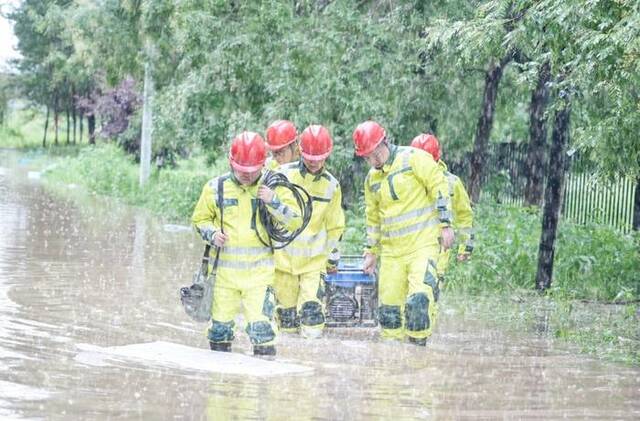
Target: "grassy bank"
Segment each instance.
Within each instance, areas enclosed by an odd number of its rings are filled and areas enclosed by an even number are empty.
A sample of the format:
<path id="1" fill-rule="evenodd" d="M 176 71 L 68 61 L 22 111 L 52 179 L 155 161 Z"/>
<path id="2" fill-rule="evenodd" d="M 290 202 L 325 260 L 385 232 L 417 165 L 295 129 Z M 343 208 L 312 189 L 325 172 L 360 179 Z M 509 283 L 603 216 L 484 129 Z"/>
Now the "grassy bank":
<path id="1" fill-rule="evenodd" d="M 544 335 L 577 345 L 582 351 L 606 359 L 640 366 L 640 315 L 637 301 L 640 297 L 640 237 L 637 233 L 624 235 L 608 227 L 594 225 L 584 226 L 563 222 L 559 230 L 553 288 L 543 296 L 533 291 L 541 224 L 539 211 L 489 203 L 483 203 L 476 207 L 476 248 L 472 260 L 465 264 L 453 264 L 447 279 L 445 305 L 463 312 L 471 312 L 479 318 L 502 328 Z M 109 144 L 97 147 L 85 147 L 65 158 L 30 151 L 30 155 L 42 168 L 47 167 L 46 180 L 57 185 L 81 184 L 88 192 L 116 197 L 130 204 L 151 209 L 167 221 L 188 224 L 189 217 L 203 184 L 213 176 L 226 170 L 224 159 L 213 166 L 207 166 L 203 160 L 195 159 L 179 162 L 177 169 L 154 171 L 146 188 L 138 187 L 138 166 L 118 148 Z M 344 252 L 359 253 L 364 239 L 364 225 L 361 208 L 347 214 L 348 226 L 344 236 Z"/>
<path id="2" fill-rule="evenodd" d="M 33 108 L 11 110 L 7 115 L 4 124 L 0 125 L 0 147 L 5 148 L 32 149 L 41 148 L 43 143 L 45 115 L 43 111 Z M 53 145 L 55 137 L 55 130 L 51 121 L 47 133 L 47 146 Z M 59 138 L 58 140 L 60 146 L 66 143 L 66 125 L 60 124 L 58 134 Z M 85 143 L 86 141 L 86 129 L 85 131 Z"/>
<path id="3" fill-rule="evenodd" d="M 519 335 L 525 333 L 551 339 L 571 346 L 580 352 L 603 360 L 617 362 L 632 366 L 640 366 L 640 316 L 637 304 L 615 304 L 558 298 L 551 295 L 542 295 L 530 289 L 515 289 L 508 292 L 504 290 L 494 291 L 486 291 L 476 294 L 455 290 L 444 291 L 443 308 L 455 310 L 456 313 L 482 321 L 491 326 Z"/>

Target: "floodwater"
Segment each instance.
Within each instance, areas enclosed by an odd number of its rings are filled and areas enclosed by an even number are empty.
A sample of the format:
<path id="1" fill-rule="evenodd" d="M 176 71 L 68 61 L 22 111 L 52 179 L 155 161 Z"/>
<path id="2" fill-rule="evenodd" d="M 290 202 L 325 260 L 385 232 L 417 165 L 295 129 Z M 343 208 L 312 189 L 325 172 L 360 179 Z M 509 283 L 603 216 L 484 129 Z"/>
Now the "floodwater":
<path id="1" fill-rule="evenodd" d="M 379 342 L 375 329 L 333 329 L 320 340 L 308 341 L 290 335 L 281 336 L 277 360 L 313 368 L 312 372 L 260 376 L 204 371 L 192 367 L 124 358 L 101 358 L 81 350 L 90 347 L 111 347 L 163 341 L 207 350 L 206 326 L 189 321 L 178 302 L 178 288 L 190 282 L 192 272 L 198 265 L 201 244 L 191 231 L 169 226 L 141 211 L 96 198 L 72 200 L 44 188 L 36 175 L 0 162 L 0 208 L 0 418 L 5 419 L 361 419 L 494 419 L 499 418 L 534 419 L 575 418 L 640 419 L 640 370 L 581 357 L 540 337 L 515 336 L 485 327 L 471 317 L 446 311 L 446 296 L 436 333 L 426 349 L 407 344 Z M 251 353 L 247 336 L 239 330 L 234 348 L 235 353 Z"/>

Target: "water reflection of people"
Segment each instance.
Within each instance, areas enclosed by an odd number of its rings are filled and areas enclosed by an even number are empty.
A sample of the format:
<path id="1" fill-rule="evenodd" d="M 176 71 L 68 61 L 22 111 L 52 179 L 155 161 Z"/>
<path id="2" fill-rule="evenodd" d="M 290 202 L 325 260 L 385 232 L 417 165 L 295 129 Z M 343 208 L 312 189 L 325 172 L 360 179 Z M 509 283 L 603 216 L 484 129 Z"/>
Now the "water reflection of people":
<path id="1" fill-rule="evenodd" d="M 308 420 L 322 418 L 333 418 L 327 410 L 321 406 L 316 398 L 321 391 L 317 382 L 311 380 L 306 376 L 284 376 L 261 378 L 243 376 L 235 378 L 228 378 L 224 377 L 211 384 L 208 392 L 206 416 L 208 420 L 257 419 L 277 420 L 282 419 Z"/>
<path id="2" fill-rule="evenodd" d="M 294 230 L 302 224 L 299 210 L 290 190 L 278 186 L 275 191 L 260 183 L 267 150 L 261 136 L 253 132 L 243 132 L 232 141 L 229 157 L 231 172 L 212 179 L 205 185 L 192 217 L 192 221 L 198 232 L 204 240 L 220 248 L 218 266 L 213 294 L 212 323 L 208 333 L 211 350 L 229 352 L 234 338 L 235 319 L 242 303 L 247 333 L 250 338 L 255 355 L 275 355 L 275 344 L 277 328 L 273 321 L 275 302 L 273 287 L 275 266 L 272 249 L 261 242 L 257 232 L 263 238 L 267 238 L 267 234 L 256 214 L 258 200 L 264 202 L 269 213 L 288 229 Z"/>

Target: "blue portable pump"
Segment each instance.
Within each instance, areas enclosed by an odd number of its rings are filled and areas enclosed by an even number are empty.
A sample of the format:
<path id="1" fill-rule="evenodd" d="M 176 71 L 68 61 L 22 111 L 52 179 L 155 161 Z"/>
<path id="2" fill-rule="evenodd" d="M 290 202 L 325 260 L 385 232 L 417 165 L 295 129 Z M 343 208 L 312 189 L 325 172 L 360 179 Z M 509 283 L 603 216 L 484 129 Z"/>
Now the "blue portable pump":
<path id="1" fill-rule="evenodd" d="M 329 274 L 325 277 L 326 295 L 326 327 L 372 327 L 377 325 L 377 309 L 378 305 L 377 292 L 377 276 L 365 274 L 362 269 L 363 257 L 359 256 L 343 256 L 339 263 L 337 273 Z"/>

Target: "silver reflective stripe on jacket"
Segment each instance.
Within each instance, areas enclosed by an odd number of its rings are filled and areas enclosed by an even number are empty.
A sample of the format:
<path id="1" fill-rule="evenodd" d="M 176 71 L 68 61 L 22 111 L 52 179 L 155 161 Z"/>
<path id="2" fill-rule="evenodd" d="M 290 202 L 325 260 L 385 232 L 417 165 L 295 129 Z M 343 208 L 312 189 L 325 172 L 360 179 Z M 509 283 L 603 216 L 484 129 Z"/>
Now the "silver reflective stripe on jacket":
<path id="1" fill-rule="evenodd" d="M 382 231 L 382 236 L 386 238 L 394 238 L 399 237 L 415 232 L 431 227 L 436 226 L 440 223 L 437 219 L 430 219 L 425 221 L 410 225 L 396 230 Z"/>
<path id="2" fill-rule="evenodd" d="M 302 235 L 294 240 L 291 244 L 284 248 L 284 252 L 290 256 L 301 257 L 312 257 L 326 255 L 332 248 L 337 247 L 338 242 L 334 240 L 330 241 L 327 241 L 327 236 L 326 231 L 321 231 L 314 235 L 308 236 Z"/>
<path id="3" fill-rule="evenodd" d="M 291 256 L 298 257 L 313 257 L 321 255 L 326 255 L 326 248 L 324 244 L 322 244 L 313 248 L 297 248 L 289 246 L 284 249 L 285 253 Z"/>
<path id="4" fill-rule="evenodd" d="M 274 209 L 273 208 L 273 212 L 279 214 L 282 218 L 285 224 L 287 224 L 290 222 L 294 215 L 294 213 L 289 207 L 282 203 L 280 203 L 278 207 Z"/>
<path id="5" fill-rule="evenodd" d="M 431 206 L 413 210 L 404 214 L 399 215 L 391 217 L 383 218 L 383 224 L 388 225 L 392 224 L 406 221 L 414 218 L 419 216 L 431 214 L 435 208 Z"/>
<path id="6" fill-rule="evenodd" d="M 326 231 L 323 230 L 314 235 L 306 235 L 302 234 L 297 237 L 294 241 L 294 243 L 300 243 L 311 244 L 316 242 L 320 240 L 325 240 L 326 238 Z"/>
<path id="7" fill-rule="evenodd" d="M 274 266 L 274 261 L 273 257 L 268 257 L 255 261 L 251 262 L 235 261 L 224 260 L 223 258 L 220 258 L 218 265 L 219 268 L 226 268 L 244 270 L 249 270 L 261 268 L 270 268 Z"/>
<path id="8" fill-rule="evenodd" d="M 371 247 L 376 246 L 378 243 L 378 239 L 376 238 L 380 233 L 380 228 L 376 226 L 377 227 L 371 226 L 367 226 L 366 230 L 367 232 L 367 245 Z"/>
<path id="9" fill-rule="evenodd" d="M 325 198 L 331 200 L 338 186 L 338 183 L 336 179 L 331 179 L 328 187 L 325 193 L 326 194 Z"/>
<path id="10" fill-rule="evenodd" d="M 267 254 L 271 252 L 271 249 L 267 247 L 234 247 L 224 246 L 221 251 L 222 254 L 245 255 L 254 255 Z"/>

